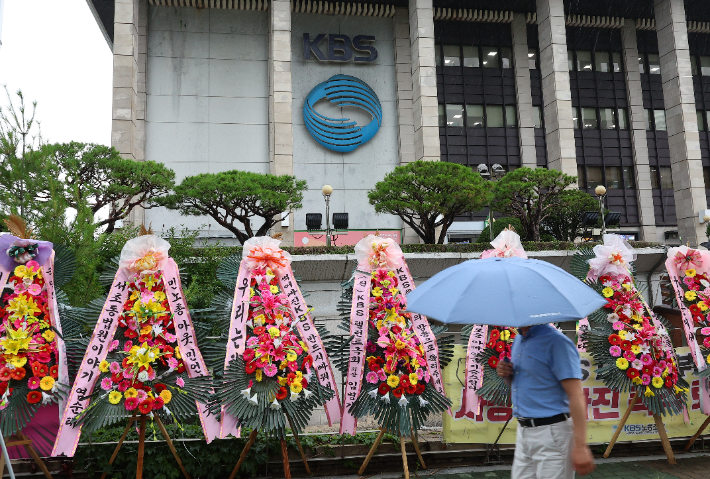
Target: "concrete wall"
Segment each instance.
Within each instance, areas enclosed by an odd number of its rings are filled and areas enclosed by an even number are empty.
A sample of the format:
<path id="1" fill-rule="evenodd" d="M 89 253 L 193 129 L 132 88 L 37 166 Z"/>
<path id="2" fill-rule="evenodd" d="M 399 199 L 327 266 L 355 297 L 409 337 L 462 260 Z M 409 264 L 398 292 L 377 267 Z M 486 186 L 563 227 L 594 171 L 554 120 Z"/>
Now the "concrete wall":
<path id="1" fill-rule="evenodd" d="M 175 171 L 178 183 L 186 176 L 202 173 L 213 173 L 235 169 L 264 173 L 269 173 L 268 126 L 268 17 L 267 12 L 161 7 L 149 7 L 148 28 L 146 142 L 146 158 L 164 163 Z M 211 218 L 181 217 L 175 211 L 146 210 L 146 223 L 152 223 L 155 230 L 161 230 L 163 224 L 170 226 L 185 225 L 195 229 L 211 223 L 210 233 L 222 231 Z"/>
<path id="2" fill-rule="evenodd" d="M 392 18 L 323 15 L 292 13 L 293 139 L 293 170 L 296 177 L 307 181 L 309 190 L 305 195 L 302 209 L 295 213 L 295 230 L 305 230 L 305 213 L 326 211 L 320 187 L 329 183 L 335 190 L 331 199 L 331 212 L 349 212 L 350 229 L 400 228 L 400 218 L 387 215 L 376 216 L 367 199 L 367 191 L 399 164 L 394 46 L 394 27 Z M 329 150 L 317 143 L 305 128 L 302 111 L 304 99 L 316 85 L 337 74 L 352 75 L 365 81 L 377 94 L 383 109 L 383 123 L 373 139 L 351 152 L 340 153 Z M 357 35 L 374 35 L 378 58 L 373 64 L 324 62 L 303 59 L 303 33 L 309 33 L 311 38 L 323 33 L 345 34 L 352 38 Z M 339 118 L 352 118 L 360 123 L 371 121 L 354 108 L 334 108 L 326 102 L 318 102 L 317 111 Z"/>

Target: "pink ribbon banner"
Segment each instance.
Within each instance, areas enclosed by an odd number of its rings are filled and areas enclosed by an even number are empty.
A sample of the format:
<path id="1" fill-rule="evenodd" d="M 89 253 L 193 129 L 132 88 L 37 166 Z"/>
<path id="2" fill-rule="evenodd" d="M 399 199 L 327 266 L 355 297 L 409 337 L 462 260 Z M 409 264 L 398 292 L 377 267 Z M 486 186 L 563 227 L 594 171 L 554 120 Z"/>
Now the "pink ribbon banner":
<path id="1" fill-rule="evenodd" d="M 590 330 L 590 327 L 588 318 L 583 318 L 578 321 L 577 328 L 577 347 L 579 352 L 585 351 L 585 348 L 583 346 L 583 335 Z"/>
<path id="2" fill-rule="evenodd" d="M 365 355 L 365 347 L 367 339 L 367 327 L 369 319 L 369 306 L 371 282 L 369 273 L 357 271 L 355 277 L 350 318 L 350 334 L 352 339 L 350 343 L 347 376 L 345 390 L 344 404 L 340 429 L 340 434 L 347 433 L 354 436 L 357 426 L 357 419 L 349 411 L 359 396 L 362 384 Z"/>
<path id="3" fill-rule="evenodd" d="M 341 418 L 341 410 L 339 394 L 330 362 L 321 339 L 311 317 L 306 303 L 299 289 L 289 263 L 280 271 L 279 281 L 282 292 L 287 296 L 289 308 L 293 317 L 293 321 L 297 321 L 297 328 L 301 337 L 306 344 L 313 359 L 313 364 L 318 381 L 321 385 L 330 389 L 334 392 L 334 397 L 325 403 L 325 410 L 330 426 L 334 422 L 339 422 Z"/>
<path id="4" fill-rule="evenodd" d="M 476 359 L 480 352 L 484 350 L 486 343 L 488 329 L 488 325 L 474 325 L 468 342 L 466 358 L 466 373 L 465 377 L 466 383 L 463 391 L 462 406 L 463 414 L 471 413 L 478 416 L 480 410 L 480 398 L 476 392 L 482 386 L 484 367 Z"/>
<path id="5" fill-rule="evenodd" d="M 11 272 L 5 268 L 5 267 L 0 264 L 0 292 L 1 294 L 3 290 L 7 282 L 7 281 L 11 274 Z"/>
<path id="6" fill-rule="evenodd" d="M 428 370 L 435 388 L 439 392 L 443 395 L 445 395 L 439 361 L 439 353 L 435 335 L 433 333 L 426 317 L 417 313 L 411 313 L 413 328 L 423 346 Z M 415 285 L 408 267 L 406 263 L 403 259 L 400 264 L 396 266 L 395 272 L 400 283 L 400 286 L 406 297 L 415 289 Z"/>
<path id="7" fill-rule="evenodd" d="M 245 326 L 248 316 L 250 296 L 250 272 L 248 267 L 242 262 L 239 269 L 231 311 L 229 337 L 227 344 L 227 351 L 224 364 L 224 369 L 227 370 L 229 363 L 245 352 L 246 332 Z M 220 434 L 220 438 L 226 438 L 230 435 L 240 438 L 240 429 L 237 418 L 226 412 L 224 405 L 222 408 L 222 417 Z"/>
<path id="8" fill-rule="evenodd" d="M 192 378 L 211 375 L 196 343 L 196 337 L 193 324 L 186 303 L 176 263 L 172 258 L 168 258 L 163 274 L 169 306 L 173 316 L 173 320 L 180 351 L 185 364 L 188 377 Z M 217 416 L 211 414 L 206 406 L 196 401 L 200 421 L 208 444 L 214 439 L 220 437 L 220 424 Z"/>
<path id="9" fill-rule="evenodd" d="M 89 402 L 89 397 L 99 376 L 99 364 L 106 358 L 109 346 L 114 336 L 118 324 L 117 320 L 127 296 L 127 277 L 123 269 L 119 269 L 115 277 L 107 299 L 97 322 L 88 347 L 67 401 L 60 423 L 59 431 L 52 452 L 52 456 L 65 455 L 73 458 L 80 438 L 81 426 L 73 426 L 73 421 L 87 406 Z"/>

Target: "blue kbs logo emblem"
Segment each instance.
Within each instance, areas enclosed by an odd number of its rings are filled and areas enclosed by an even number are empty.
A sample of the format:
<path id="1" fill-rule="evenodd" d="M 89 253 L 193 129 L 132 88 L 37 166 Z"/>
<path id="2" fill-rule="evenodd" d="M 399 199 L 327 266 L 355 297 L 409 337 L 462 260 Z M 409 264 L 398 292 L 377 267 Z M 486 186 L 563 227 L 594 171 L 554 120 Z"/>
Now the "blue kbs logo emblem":
<path id="1" fill-rule="evenodd" d="M 306 127 L 315 140 L 326 148 L 339 152 L 350 152 L 372 139 L 379 129 L 382 122 L 382 107 L 376 94 L 366 83 L 359 79 L 348 75 L 334 75 L 326 81 L 318 85 L 310 92 L 305 101 L 303 109 L 303 114 Z M 359 125 L 354 121 L 347 118 L 329 118 L 317 112 L 314 108 L 317 102 L 325 99 L 338 106 L 358 108 L 372 115 L 372 119 L 367 125 Z"/>

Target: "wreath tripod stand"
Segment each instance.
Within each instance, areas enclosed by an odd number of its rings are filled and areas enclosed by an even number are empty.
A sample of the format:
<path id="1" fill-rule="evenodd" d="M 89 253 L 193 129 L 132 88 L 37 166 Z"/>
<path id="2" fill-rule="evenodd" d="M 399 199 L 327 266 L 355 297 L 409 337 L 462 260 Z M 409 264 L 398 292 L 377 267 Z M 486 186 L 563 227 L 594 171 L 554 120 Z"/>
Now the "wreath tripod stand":
<path id="1" fill-rule="evenodd" d="M 10 473 L 10 477 L 14 477 L 14 473 L 11 466 L 9 456 L 6 457 L 7 451 L 6 447 L 22 446 L 34 460 L 37 465 L 47 479 L 53 479 L 53 478 L 44 462 L 32 445 L 33 441 L 20 431 L 16 434 L 3 438 L 3 449 L 1 454 L 0 452 L 0 477 L 2 477 L 7 460 L 8 473 Z"/>
<path id="2" fill-rule="evenodd" d="M 375 442 L 371 448 L 358 472 L 359 475 L 363 475 L 366 468 L 381 442 L 387 429 L 381 428 Z M 400 436 L 400 448 L 403 461 L 404 475 L 405 479 L 409 479 L 409 473 L 405 443 L 405 436 Z M 422 469 L 426 469 L 426 466 L 420 450 L 415 431 L 412 428 L 411 433 L 411 439 L 416 453 L 420 462 Z"/>
<path id="3" fill-rule="evenodd" d="M 136 479 L 143 479 L 143 467 L 145 448 L 145 441 L 146 425 L 147 415 L 141 415 L 138 417 L 134 414 L 129 420 L 127 425 L 109 461 L 108 465 L 113 464 L 123 443 L 129 432 L 134 422 L 139 422 L 139 441 Z M 186 471 L 178 455 L 174 445 L 168 433 L 157 414 L 153 417 L 161 433 L 165 439 L 171 452 L 175 458 L 179 467 L 186 479 L 192 479 Z M 104 472 L 100 479 L 106 479 L 108 472 Z"/>
<path id="4" fill-rule="evenodd" d="M 235 467 L 228 479 L 234 479 L 236 475 L 247 455 L 250 449 L 254 443 L 258 434 L 258 429 L 253 429 Z M 306 457 L 296 430 L 294 428 L 290 417 L 286 415 L 297 445 L 298 450 L 304 464 L 306 472 L 310 475 L 311 473 Z M 285 439 L 280 439 L 281 451 L 283 460 L 284 474 L 285 479 L 291 479 L 290 466 L 287 449 L 287 445 Z"/>

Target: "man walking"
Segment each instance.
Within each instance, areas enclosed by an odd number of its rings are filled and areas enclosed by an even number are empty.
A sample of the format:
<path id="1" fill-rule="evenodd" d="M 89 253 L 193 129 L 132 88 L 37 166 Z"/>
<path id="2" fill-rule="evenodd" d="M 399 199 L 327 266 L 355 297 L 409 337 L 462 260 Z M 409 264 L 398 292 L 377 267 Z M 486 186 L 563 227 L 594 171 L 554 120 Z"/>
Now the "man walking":
<path id="1" fill-rule="evenodd" d="M 503 378 L 510 387 L 514 415 L 518 421 L 516 445 L 511 479 L 573 479 L 576 471 L 583 476 L 591 473 L 595 468 L 593 456 L 586 442 L 586 403 L 582 390 L 580 358 L 576 347 L 572 341 L 550 324 L 542 324 L 529 327 L 519 328 L 520 333 L 515 339 L 511 350 L 512 362 L 500 361 L 496 369 L 498 375 Z"/>

